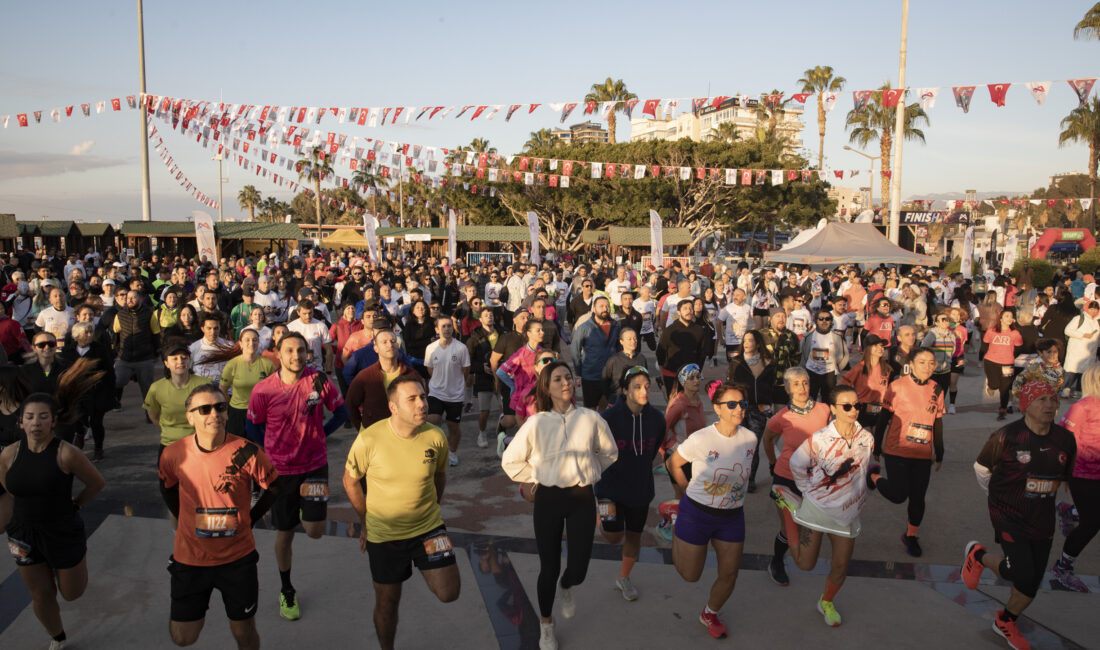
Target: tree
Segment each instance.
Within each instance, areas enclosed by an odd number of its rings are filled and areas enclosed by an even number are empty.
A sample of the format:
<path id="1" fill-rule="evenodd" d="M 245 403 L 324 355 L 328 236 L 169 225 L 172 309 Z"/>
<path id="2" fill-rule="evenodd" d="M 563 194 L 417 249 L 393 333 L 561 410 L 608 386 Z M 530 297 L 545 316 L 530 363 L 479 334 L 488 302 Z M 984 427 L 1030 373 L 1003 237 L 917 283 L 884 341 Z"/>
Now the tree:
<path id="1" fill-rule="evenodd" d="M 322 222 L 321 197 L 320 183 L 322 178 L 332 174 L 334 170 L 328 158 L 321 147 L 312 147 L 308 156 L 297 161 L 298 176 L 300 180 L 308 180 L 312 182 L 314 187 L 314 200 L 317 223 L 317 238 L 319 242 L 322 238 L 321 229 Z"/>
<path id="2" fill-rule="evenodd" d="M 1100 1 L 1087 11 L 1082 19 L 1074 28 L 1074 39 L 1096 39 L 1100 40 Z"/>
<path id="3" fill-rule="evenodd" d="M 736 123 L 731 121 L 721 122 L 712 127 L 707 134 L 707 140 L 717 142 L 721 142 L 729 144 L 738 141 L 740 137 Z"/>
<path id="4" fill-rule="evenodd" d="M 817 66 L 811 69 L 807 69 L 797 83 L 801 85 L 801 93 L 816 93 L 817 103 L 817 117 L 819 132 L 819 152 L 817 169 L 823 169 L 823 159 L 824 139 L 826 131 L 826 112 L 824 107 L 823 96 L 825 92 L 840 92 L 846 82 L 845 78 L 835 75 L 831 66 Z"/>
<path id="5" fill-rule="evenodd" d="M 1064 146 L 1069 143 L 1079 143 L 1086 144 L 1089 150 L 1088 169 L 1089 195 L 1091 200 L 1089 221 L 1087 226 L 1091 231 L 1095 225 L 1095 189 L 1097 176 L 1098 160 L 1100 156 L 1100 96 L 1093 95 L 1091 102 L 1073 109 L 1061 122 L 1060 126 L 1062 130 L 1059 136 L 1059 147 Z"/>
<path id="6" fill-rule="evenodd" d="M 607 117 L 609 137 L 609 144 L 616 144 L 616 129 L 617 121 L 616 114 L 626 110 L 625 102 L 637 99 L 637 95 L 629 91 L 622 80 L 612 80 L 609 76 L 604 82 L 593 84 L 584 101 L 589 102 L 613 102 Z"/>
<path id="7" fill-rule="evenodd" d="M 758 123 L 766 124 L 768 131 L 774 133 L 778 126 L 778 117 L 784 114 L 786 105 L 792 100 L 790 98 L 773 101 L 766 101 L 766 94 L 756 106 L 756 114 Z M 774 88 L 768 95 L 780 97 L 785 93 Z"/>
<path id="8" fill-rule="evenodd" d="M 490 146 L 488 139 L 482 138 L 474 138 L 470 143 L 466 149 L 468 151 L 473 151 L 479 153 L 488 153 L 490 154 L 497 153 L 497 148 Z"/>
<path id="9" fill-rule="evenodd" d="M 546 149 L 551 147 L 560 142 L 560 139 L 552 134 L 552 129 L 544 128 L 530 133 L 530 137 L 523 146 L 523 151 L 526 152 L 533 149 Z"/>
<path id="10" fill-rule="evenodd" d="M 239 204 L 242 209 L 247 209 L 249 213 L 249 221 L 255 221 L 255 210 L 257 206 L 261 201 L 261 193 L 252 185 L 246 185 L 240 191 L 238 195 L 238 200 Z"/>
<path id="11" fill-rule="evenodd" d="M 890 171 L 891 165 L 891 154 L 893 142 L 896 136 L 893 132 L 895 125 L 896 107 L 884 107 L 882 103 L 883 91 L 892 88 L 889 82 L 875 91 L 872 99 L 868 101 L 862 110 L 852 110 L 847 114 L 846 130 L 850 131 L 849 141 L 863 148 L 878 140 L 880 147 L 882 172 Z M 905 106 L 903 123 L 905 139 L 925 142 L 924 132 L 917 127 L 922 124 L 927 126 L 929 122 L 927 115 L 917 102 Z M 886 204 L 889 193 L 889 178 L 884 172 L 881 177 L 882 195 Z"/>

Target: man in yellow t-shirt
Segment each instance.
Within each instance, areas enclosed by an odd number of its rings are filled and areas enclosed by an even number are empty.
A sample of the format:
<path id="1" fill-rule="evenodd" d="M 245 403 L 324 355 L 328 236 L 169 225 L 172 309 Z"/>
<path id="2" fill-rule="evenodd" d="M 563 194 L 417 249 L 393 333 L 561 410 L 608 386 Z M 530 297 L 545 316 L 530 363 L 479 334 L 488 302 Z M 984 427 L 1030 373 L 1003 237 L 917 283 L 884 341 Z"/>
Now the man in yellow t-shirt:
<path id="1" fill-rule="evenodd" d="M 430 590 L 443 602 L 452 602 L 459 597 L 460 581 L 454 550 L 442 519 L 439 505 L 445 487 L 448 456 L 448 440 L 441 429 L 425 421 L 428 409 L 426 392 L 420 378 L 414 375 L 402 375 L 390 381 L 386 392 L 391 416 L 361 430 L 349 452 L 343 479 L 344 490 L 363 523 L 360 539 L 361 551 L 368 552 L 376 596 L 374 619 L 378 639 L 382 650 L 393 649 L 402 583 L 412 575 L 412 564 L 420 570 Z"/>

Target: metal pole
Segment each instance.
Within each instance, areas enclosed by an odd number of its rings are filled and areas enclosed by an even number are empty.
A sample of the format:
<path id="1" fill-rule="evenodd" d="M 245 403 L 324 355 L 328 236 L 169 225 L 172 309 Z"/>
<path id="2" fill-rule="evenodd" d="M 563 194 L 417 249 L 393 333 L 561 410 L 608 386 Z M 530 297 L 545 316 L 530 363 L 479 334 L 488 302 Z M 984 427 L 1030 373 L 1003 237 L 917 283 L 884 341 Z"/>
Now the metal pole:
<path id="1" fill-rule="evenodd" d="M 216 155 L 218 162 L 219 186 L 219 199 L 218 218 L 219 224 L 223 219 L 223 185 L 222 162 L 222 156 L 220 153 Z"/>
<path id="2" fill-rule="evenodd" d="M 889 234 L 890 241 L 897 246 L 899 240 L 900 220 L 902 161 L 902 153 L 904 138 L 904 116 L 906 108 L 905 87 L 905 80 L 907 45 L 907 31 L 909 0 L 903 0 L 902 13 L 902 22 L 899 57 L 899 75 L 897 88 L 901 90 L 902 94 L 897 104 L 894 134 L 895 142 L 891 175 L 891 184 Z"/>
<path id="3" fill-rule="evenodd" d="M 139 117 L 141 136 L 142 168 L 142 221 L 151 221 L 151 204 L 148 143 L 148 129 L 146 121 L 147 108 L 139 105 L 140 111 Z M 146 82 L 143 25 L 143 11 L 142 0 L 137 0 L 139 29 L 138 33 L 139 47 L 139 87 L 140 97 L 144 97 L 146 92 Z"/>

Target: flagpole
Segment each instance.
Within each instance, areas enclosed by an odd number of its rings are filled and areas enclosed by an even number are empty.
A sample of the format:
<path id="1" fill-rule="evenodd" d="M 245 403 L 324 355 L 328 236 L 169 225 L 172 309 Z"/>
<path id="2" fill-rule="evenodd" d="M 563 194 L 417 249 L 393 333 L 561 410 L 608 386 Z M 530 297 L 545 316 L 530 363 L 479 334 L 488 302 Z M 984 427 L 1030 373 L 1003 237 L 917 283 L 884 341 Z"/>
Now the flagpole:
<path id="1" fill-rule="evenodd" d="M 146 119 L 147 109 L 142 101 L 139 107 L 139 117 L 141 136 L 142 168 L 142 221 L 151 221 L 151 204 L 148 145 L 148 129 Z M 143 25 L 143 9 L 142 0 L 137 0 L 139 28 L 138 32 L 139 52 L 139 97 L 145 98 L 146 88 L 145 59 Z"/>
<path id="2" fill-rule="evenodd" d="M 900 43 L 898 89 L 902 92 L 896 108 L 894 135 L 895 143 L 891 174 L 890 218 L 888 231 L 891 242 L 897 245 L 899 241 L 901 192 L 902 160 L 902 151 L 904 139 L 904 115 L 906 110 L 905 85 L 905 80 L 907 45 L 907 32 L 909 0 L 902 0 L 902 21 Z"/>

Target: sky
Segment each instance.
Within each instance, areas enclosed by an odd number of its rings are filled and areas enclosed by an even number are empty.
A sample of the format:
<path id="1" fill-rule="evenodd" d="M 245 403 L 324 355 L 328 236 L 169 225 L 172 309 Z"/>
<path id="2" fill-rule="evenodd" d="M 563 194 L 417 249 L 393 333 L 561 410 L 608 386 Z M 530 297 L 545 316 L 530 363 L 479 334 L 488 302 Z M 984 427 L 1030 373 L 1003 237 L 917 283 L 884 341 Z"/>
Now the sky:
<path id="1" fill-rule="evenodd" d="M 852 104 L 851 92 L 897 82 L 902 0 L 764 3 L 739 0 L 696 6 L 665 2 L 336 2 L 233 2 L 194 0 L 187 3 L 146 2 L 144 13 L 147 92 L 158 95 L 276 106 L 400 106 L 580 102 L 592 84 L 608 77 L 622 79 L 639 98 L 757 95 L 775 88 L 792 94 L 805 69 L 827 64 L 848 81 L 836 109 L 829 114 L 825 144 L 825 168 L 867 169 L 866 160 L 841 148 L 849 142 L 842 123 Z M 1010 87 L 1005 107 L 995 107 L 984 84 L 1100 77 L 1100 41 L 1073 41 L 1072 29 L 1094 2 L 1090 0 L 972 2 L 910 0 L 906 86 L 942 88 L 925 132 L 927 141 L 905 143 L 902 195 L 910 198 L 971 190 L 1025 193 L 1046 185 L 1051 174 L 1086 170 L 1088 149 L 1082 144 L 1058 148 L 1059 122 L 1078 102 L 1067 83 L 1057 80 L 1041 108 L 1022 85 Z M 134 0 L 100 0 L 94 3 L 25 3 L 9 6 L 0 22 L 0 115 L 13 115 L 7 129 L 0 129 L 0 213 L 14 212 L 21 221 L 46 218 L 113 222 L 141 218 L 140 113 L 125 110 L 17 128 L 14 115 L 138 93 L 137 10 Z M 321 126 L 350 134 L 439 147 L 454 147 L 483 136 L 502 153 L 517 153 L 532 131 L 558 125 L 558 117 L 547 108 L 528 116 L 521 111 L 509 122 L 449 118 L 373 129 L 325 121 Z M 209 210 L 179 186 L 150 149 L 152 212 L 154 220 L 184 220 L 196 209 Z M 164 141 L 181 169 L 206 194 L 218 196 L 218 171 L 207 150 L 170 132 Z M 291 193 L 232 165 L 225 165 L 224 215 L 245 218 L 235 199 L 242 186 L 252 183 L 264 194 L 289 201 Z M 816 100 L 807 101 L 803 139 L 807 157 L 817 160 Z M 978 85 L 968 115 L 955 106 L 949 86 Z M 617 138 L 629 140 L 629 120 L 620 115 Z M 848 188 L 867 183 L 863 177 L 835 182 Z"/>

